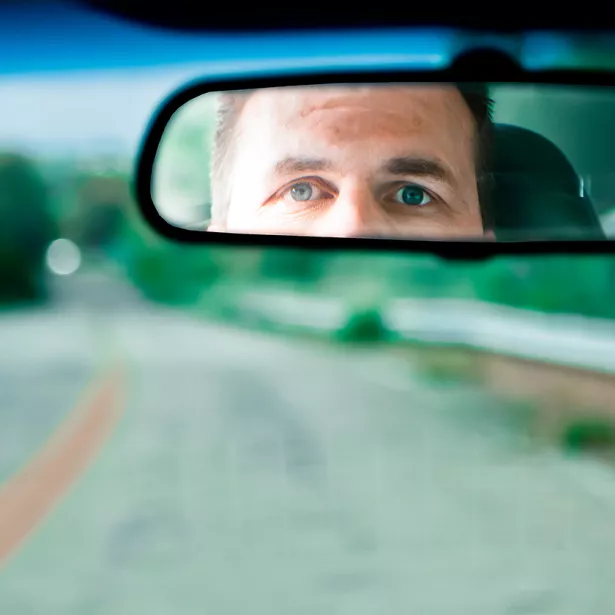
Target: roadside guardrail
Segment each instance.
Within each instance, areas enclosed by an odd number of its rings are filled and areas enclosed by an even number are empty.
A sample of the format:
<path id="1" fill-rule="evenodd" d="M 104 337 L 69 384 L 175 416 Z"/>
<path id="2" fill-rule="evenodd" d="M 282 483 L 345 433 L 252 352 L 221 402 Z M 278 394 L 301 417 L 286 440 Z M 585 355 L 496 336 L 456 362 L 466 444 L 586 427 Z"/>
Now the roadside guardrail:
<path id="1" fill-rule="evenodd" d="M 389 330 L 400 340 L 461 346 L 530 360 L 534 360 L 595 371 L 615 374 L 615 322 L 587 318 L 577 315 L 549 314 L 476 301 L 437 299 L 398 299 L 390 300 L 381 307 L 382 319 Z M 352 313 L 351 308 L 335 298 L 286 292 L 249 292 L 240 294 L 238 308 L 244 313 L 251 313 L 260 319 L 308 330 L 331 333 L 343 327 Z"/>

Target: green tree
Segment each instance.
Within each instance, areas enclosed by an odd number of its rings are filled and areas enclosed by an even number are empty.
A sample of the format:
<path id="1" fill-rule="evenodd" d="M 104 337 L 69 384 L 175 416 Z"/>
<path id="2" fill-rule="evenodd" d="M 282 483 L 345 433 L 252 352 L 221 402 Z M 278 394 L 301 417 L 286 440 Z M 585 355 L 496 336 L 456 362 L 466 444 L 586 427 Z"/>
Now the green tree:
<path id="1" fill-rule="evenodd" d="M 33 300 L 46 298 L 45 271 L 45 257 L 48 246 L 58 235 L 57 223 L 50 212 L 50 199 L 48 185 L 35 163 L 27 157 L 16 153 L 6 152 L 0 154 L 0 300 Z"/>

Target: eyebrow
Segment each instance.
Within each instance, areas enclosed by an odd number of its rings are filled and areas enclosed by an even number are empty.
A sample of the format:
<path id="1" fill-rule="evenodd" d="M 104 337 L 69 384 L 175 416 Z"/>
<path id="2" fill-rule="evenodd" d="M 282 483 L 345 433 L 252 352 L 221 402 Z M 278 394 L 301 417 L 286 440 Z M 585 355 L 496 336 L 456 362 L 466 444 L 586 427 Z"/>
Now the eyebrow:
<path id="1" fill-rule="evenodd" d="M 446 181 L 451 182 L 451 173 L 437 160 L 415 157 L 401 157 L 388 160 L 383 167 L 389 174 L 402 176 L 409 175 L 431 177 L 440 181 Z"/>
<path id="2" fill-rule="evenodd" d="M 332 162 L 325 159 L 315 158 L 309 158 L 287 157 L 276 164 L 274 172 L 278 175 L 293 173 L 316 172 L 329 170 L 333 168 Z"/>
<path id="3" fill-rule="evenodd" d="M 437 180 L 452 183 L 452 175 L 439 161 L 427 158 L 409 156 L 405 157 L 398 157 L 387 160 L 382 167 L 387 173 L 398 176 L 410 175 L 415 176 L 430 177 Z M 331 170 L 335 167 L 331 161 L 320 158 L 287 157 L 277 163 L 274 170 L 276 175 L 309 172 L 318 172 Z"/>

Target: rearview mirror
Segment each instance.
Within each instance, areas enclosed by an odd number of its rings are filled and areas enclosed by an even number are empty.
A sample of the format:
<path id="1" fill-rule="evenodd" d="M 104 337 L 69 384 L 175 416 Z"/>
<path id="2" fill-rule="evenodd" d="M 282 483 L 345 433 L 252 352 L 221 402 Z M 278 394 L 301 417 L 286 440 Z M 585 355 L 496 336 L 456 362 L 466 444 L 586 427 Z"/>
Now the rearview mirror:
<path id="1" fill-rule="evenodd" d="M 233 242 L 302 245 L 307 240 L 336 240 L 335 245 L 356 247 L 360 241 L 396 246 L 430 242 L 489 244 L 507 242 L 600 241 L 610 234 L 609 223 L 615 207 L 615 90 L 602 84 L 583 85 L 558 72 L 530 82 L 499 82 L 443 80 L 417 75 L 355 75 L 257 79 L 241 82 L 195 83 L 175 94 L 160 110 L 146 139 L 139 162 L 138 197 L 146 217 L 167 235 L 199 242 Z"/>

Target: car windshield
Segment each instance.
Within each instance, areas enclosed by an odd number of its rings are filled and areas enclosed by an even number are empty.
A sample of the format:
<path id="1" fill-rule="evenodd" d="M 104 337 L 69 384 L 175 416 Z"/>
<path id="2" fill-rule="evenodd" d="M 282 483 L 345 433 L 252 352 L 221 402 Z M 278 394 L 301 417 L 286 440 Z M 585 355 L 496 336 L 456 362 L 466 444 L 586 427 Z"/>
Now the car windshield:
<path id="1" fill-rule="evenodd" d="M 166 36 L 118 25 L 77 19 L 48 39 L 35 15 L 0 19 L 0 57 L 7 60 L 0 87 L 0 614 L 166 614 L 280 615 L 288 613 L 604 614 L 612 612 L 615 491 L 615 262 L 611 256 L 506 256 L 479 263 L 448 262 L 428 255 L 183 245 L 164 239 L 148 227 L 135 205 L 131 182 L 137 148 L 152 112 L 170 91 L 204 70 L 195 60 L 198 37 Z M 365 50 L 392 49 L 399 39 L 365 35 Z M 221 60 L 240 61 L 238 47 L 220 40 Z M 602 185 L 589 176 L 583 179 L 598 207 Z M 104 52 L 128 65 L 102 68 Z M 156 39 L 173 59 L 165 64 L 156 53 Z M 305 49 L 320 49 L 325 39 L 316 36 Z M 261 50 L 249 36 L 243 49 Z M 278 54 L 291 48 L 280 38 Z M 274 50 L 274 36 L 261 47 Z M 615 54 L 600 60 L 615 66 Z"/>

